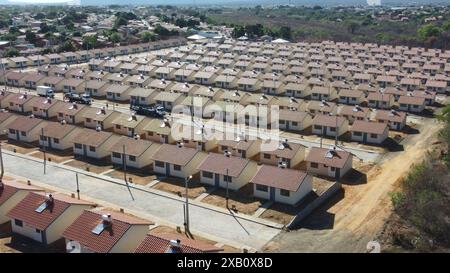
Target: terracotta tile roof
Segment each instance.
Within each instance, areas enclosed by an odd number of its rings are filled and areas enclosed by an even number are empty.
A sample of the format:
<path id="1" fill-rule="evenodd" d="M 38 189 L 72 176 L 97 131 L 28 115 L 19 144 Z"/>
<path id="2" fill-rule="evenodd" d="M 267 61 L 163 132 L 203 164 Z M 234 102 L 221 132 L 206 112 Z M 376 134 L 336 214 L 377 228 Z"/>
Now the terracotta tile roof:
<path id="1" fill-rule="evenodd" d="M 214 153 L 210 153 L 200 165 L 197 169 L 199 170 L 225 175 L 227 174 L 227 168 L 228 170 L 228 175 L 232 177 L 238 177 L 250 162 L 250 160 L 237 157 L 233 156 L 227 157 L 225 155 Z"/>
<path id="2" fill-rule="evenodd" d="M 305 161 L 310 162 L 312 162 L 324 164 L 332 167 L 341 168 L 344 166 L 347 161 L 352 159 L 352 155 L 349 153 L 345 151 L 338 150 L 334 150 L 332 153 L 333 157 L 327 157 L 327 155 L 331 150 L 324 148 L 312 147 L 305 160 Z"/>
<path id="3" fill-rule="evenodd" d="M 62 124 L 58 122 L 48 122 L 48 124 L 43 128 L 44 132 L 43 131 L 44 136 L 59 139 L 61 139 L 68 135 L 71 132 L 79 127 L 69 124 Z"/>
<path id="4" fill-rule="evenodd" d="M 32 107 L 36 107 L 40 109 L 48 109 L 62 102 L 56 99 L 47 98 L 39 97 L 33 97 L 29 102 Z"/>
<path id="5" fill-rule="evenodd" d="M 17 192 L 21 190 L 34 191 L 43 191 L 43 189 L 36 186 L 30 185 L 27 184 L 14 181 L 3 181 L 3 191 L 0 187 L 0 206 L 5 202 Z"/>
<path id="6" fill-rule="evenodd" d="M 424 105 L 425 103 L 425 98 L 423 97 L 416 97 L 411 95 L 407 95 L 405 96 L 400 96 L 398 102 L 400 104 L 418 105 Z"/>
<path id="7" fill-rule="evenodd" d="M 77 104 L 68 102 L 63 102 L 65 103 L 61 103 L 58 105 L 58 109 L 57 112 L 59 113 L 63 113 L 66 115 L 75 115 L 86 107 L 86 105 Z"/>
<path id="8" fill-rule="evenodd" d="M 368 121 L 364 121 L 356 120 L 352 126 L 350 131 L 362 132 L 374 134 L 383 134 L 387 127 L 387 124 L 383 123 L 374 122 Z"/>
<path id="9" fill-rule="evenodd" d="M 332 116 L 320 114 L 318 114 L 314 117 L 313 121 L 313 125 L 318 125 L 330 127 L 341 127 L 346 120 L 345 118 L 338 116 Z"/>
<path id="10" fill-rule="evenodd" d="M 91 211 L 85 210 L 63 233 L 63 237 L 70 240 L 78 241 L 83 246 L 96 253 L 108 253 L 129 230 L 134 225 L 148 225 L 153 224 L 149 221 L 144 220 L 118 212 L 105 210 L 101 211 Z M 112 223 L 110 227 L 108 227 L 98 235 L 93 233 L 92 230 L 95 229 L 98 224 L 102 223 L 102 214 L 110 214 L 112 219 Z"/>
<path id="11" fill-rule="evenodd" d="M 404 112 L 392 110 L 377 110 L 375 119 L 376 118 L 378 120 L 386 120 L 394 122 L 402 122 L 406 120 L 406 113 Z"/>
<path id="12" fill-rule="evenodd" d="M 94 203 L 73 198 L 60 194 L 53 194 L 53 198 L 54 200 L 53 205 L 47 208 L 40 213 L 35 211 L 39 206 L 45 202 L 45 194 L 30 192 L 20 203 L 7 213 L 7 216 L 13 219 L 21 220 L 33 227 L 44 231 L 47 228 L 72 205 L 80 205 L 93 206 Z"/>
<path id="13" fill-rule="evenodd" d="M 99 131 L 88 129 L 83 129 L 82 132 L 81 132 L 74 137 L 74 142 L 91 146 L 98 147 L 111 137 L 114 135 L 111 132 Z"/>
<path id="14" fill-rule="evenodd" d="M 181 248 L 179 251 L 181 253 L 199 253 L 218 252 L 223 250 L 212 245 L 192 239 L 186 238 L 182 235 L 177 234 L 173 233 L 163 233 L 161 234 L 149 234 L 135 251 L 135 253 L 167 253 L 169 249 L 170 245 L 170 240 L 180 240 Z"/>
<path id="15" fill-rule="evenodd" d="M 22 105 L 29 101 L 30 100 L 34 97 L 37 97 L 32 95 L 26 94 L 15 93 L 10 95 L 9 95 L 7 100 L 8 102 L 20 105 Z"/>
<path id="16" fill-rule="evenodd" d="M 197 154 L 199 152 L 195 149 L 186 147 L 178 147 L 177 145 L 163 144 L 158 150 L 153 157 L 154 160 L 159 161 L 166 162 L 172 164 L 184 166 L 188 164 Z"/>
<path id="17" fill-rule="evenodd" d="M 123 153 L 123 147 L 125 144 L 125 153 L 128 155 L 136 156 L 140 156 L 142 154 L 152 145 L 153 145 L 153 142 L 146 140 L 138 139 L 138 140 L 128 137 L 123 136 L 120 139 L 116 144 L 114 144 L 110 150 L 111 152 L 122 153 Z"/>
<path id="18" fill-rule="evenodd" d="M 279 158 L 282 158 L 293 159 L 300 150 L 305 148 L 303 145 L 295 143 L 283 142 L 281 142 L 277 149 L 276 149 L 272 151 L 263 151 L 262 153 L 275 155 Z"/>
<path id="19" fill-rule="evenodd" d="M 40 119 L 22 116 L 18 116 L 14 121 L 8 125 L 8 129 L 11 129 L 20 131 L 27 132 L 31 130 L 38 125 L 44 121 Z"/>
<path id="20" fill-rule="evenodd" d="M 250 182 L 256 184 L 263 185 L 275 188 L 287 190 L 294 192 L 298 191 L 298 190 L 307 177 L 308 175 L 304 172 L 298 170 L 283 168 L 267 165 L 262 165 Z"/>
<path id="21" fill-rule="evenodd" d="M 257 140 L 243 140 L 239 141 L 231 140 L 220 140 L 218 143 L 218 145 L 225 146 L 229 147 L 233 149 L 238 149 L 247 151 L 251 146 L 255 144 L 259 145 L 261 141 Z"/>
<path id="22" fill-rule="evenodd" d="M 2 123 L 8 119 L 13 116 L 16 116 L 10 112 L 0 112 L 0 123 Z"/>

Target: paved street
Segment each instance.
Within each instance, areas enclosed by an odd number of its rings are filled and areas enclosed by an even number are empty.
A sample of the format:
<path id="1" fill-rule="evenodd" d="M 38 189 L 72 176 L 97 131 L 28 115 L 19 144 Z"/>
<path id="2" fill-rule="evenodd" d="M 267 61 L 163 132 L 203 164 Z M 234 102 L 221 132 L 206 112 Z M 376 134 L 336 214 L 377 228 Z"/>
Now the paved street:
<path id="1" fill-rule="evenodd" d="M 130 190 L 136 200 L 133 201 L 127 188 L 122 184 L 113 183 L 85 175 L 79 175 L 79 180 L 81 192 L 81 196 L 86 196 L 114 204 L 127 210 L 140 212 L 148 218 L 160 223 L 166 221 L 173 226 L 183 226 L 183 201 L 175 196 L 171 197 L 160 195 L 155 191 L 146 191 L 135 188 Z M 279 229 L 270 227 L 263 224 L 240 218 L 206 207 L 194 205 L 189 206 L 190 214 L 191 231 L 201 236 L 236 247 L 248 246 L 259 249 L 281 231 Z M 8 151 L 3 151 L 3 158 L 5 166 L 5 172 L 37 181 L 72 192 L 76 192 L 75 175 L 72 171 L 56 167 L 53 163 L 47 166 L 47 174 L 43 175 L 43 164 L 32 159 L 19 157 Z"/>

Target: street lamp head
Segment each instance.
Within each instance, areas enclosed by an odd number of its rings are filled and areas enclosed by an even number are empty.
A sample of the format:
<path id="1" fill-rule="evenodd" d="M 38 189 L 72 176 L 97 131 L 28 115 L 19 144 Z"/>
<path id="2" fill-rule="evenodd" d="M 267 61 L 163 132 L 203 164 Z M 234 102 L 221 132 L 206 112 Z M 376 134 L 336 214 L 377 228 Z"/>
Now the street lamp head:
<path id="1" fill-rule="evenodd" d="M 187 178 L 192 179 L 192 175 L 191 175 Z"/>

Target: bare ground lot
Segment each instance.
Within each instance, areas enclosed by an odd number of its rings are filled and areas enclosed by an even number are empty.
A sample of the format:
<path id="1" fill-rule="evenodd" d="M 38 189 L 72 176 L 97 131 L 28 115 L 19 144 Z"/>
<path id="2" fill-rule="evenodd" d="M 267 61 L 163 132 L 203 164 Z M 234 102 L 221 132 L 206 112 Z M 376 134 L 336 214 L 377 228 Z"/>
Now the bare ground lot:
<path id="1" fill-rule="evenodd" d="M 242 188 L 238 191 L 229 190 L 229 208 L 236 212 L 251 215 L 255 213 L 258 209 L 264 202 L 263 200 L 253 197 L 251 193 L 252 189 L 252 185 L 248 184 Z M 201 201 L 208 204 L 217 206 L 219 207 L 226 208 L 226 189 L 217 189 L 211 194 L 206 197 Z"/>
<path id="2" fill-rule="evenodd" d="M 26 154 L 38 150 L 38 148 L 31 145 L 19 142 L 8 140 L 10 141 L 2 141 L 2 149 L 4 149 L 10 151 L 14 151 L 14 149 L 17 153 Z"/>
<path id="3" fill-rule="evenodd" d="M 355 164 L 356 171 L 367 175 L 357 176 L 343 182 L 343 191 L 334 197 L 301 223 L 300 229 L 289 232 L 282 232 L 270 243 L 265 246 L 264 250 L 270 252 L 364 252 L 368 241 L 372 240 L 384 224 L 386 220 L 391 214 L 392 209 L 389 194 L 398 187 L 398 182 L 409 170 L 411 165 L 421 160 L 428 150 L 430 145 L 434 142 L 437 131 L 442 127 L 431 119 L 426 119 L 422 125 L 416 126 L 420 133 L 409 135 L 401 143 L 404 147 L 404 151 L 387 153 L 375 166 Z"/>
<path id="4" fill-rule="evenodd" d="M 160 190 L 174 194 L 175 194 L 181 197 L 185 197 L 185 183 L 183 179 L 172 177 L 161 178 L 158 183 L 151 188 L 155 189 Z M 209 190 L 209 187 L 202 184 L 195 177 L 190 181 L 188 183 L 188 198 L 196 198 L 202 194 Z"/>
<path id="5" fill-rule="evenodd" d="M 157 176 L 153 174 L 146 173 L 137 171 L 138 170 L 130 170 L 126 172 L 127 181 L 128 181 L 132 183 L 145 186 L 157 178 Z M 117 169 L 115 169 L 115 170 L 106 174 L 108 176 L 118 179 L 124 179 L 124 174 L 123 170 Z"/>
<path id="6" fill-rule="evenodd" d="M 48 151 L 46 152 L 46 156 L 47 160 L 52 162 L 59 163 L 64 162 L 70 159 L 73 159 L 73 156 L 69 153 L 61 152 L 53 150 L 52 151 Z M 34 157 L 44 160 L 44 154 L 42 151 L 38 151 L 30 155 Z"/>
<path id="7" fill-rule="evenodd" d="M 77 157 L 75 157 L 73 161 L 68 162 L 63 165 L 65 165 L 80 169 L 98 174 L 102 173 L 113 168 L 114 167 L 110 164 L 99 160 L 94 162 L 94 160 L 88 159 L 84 159 Z"/>

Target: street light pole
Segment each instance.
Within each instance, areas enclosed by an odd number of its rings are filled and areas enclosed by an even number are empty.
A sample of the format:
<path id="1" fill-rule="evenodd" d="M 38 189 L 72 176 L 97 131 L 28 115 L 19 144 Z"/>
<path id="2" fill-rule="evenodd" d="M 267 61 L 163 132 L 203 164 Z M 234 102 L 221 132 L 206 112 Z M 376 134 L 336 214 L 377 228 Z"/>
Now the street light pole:
<path id="1" fill-rule="evenodd" d="M 229 176 L 229 168 L 227 167 L 226 171 L 226 175 L 224 180 L 226 184 L 226 207 L 229 208 L 229 180 L 228 182 Z M 226 150 L 224 153 L 224 155 L 228 158 L 230 158 L 231 154 L 230 152 Z"/>

